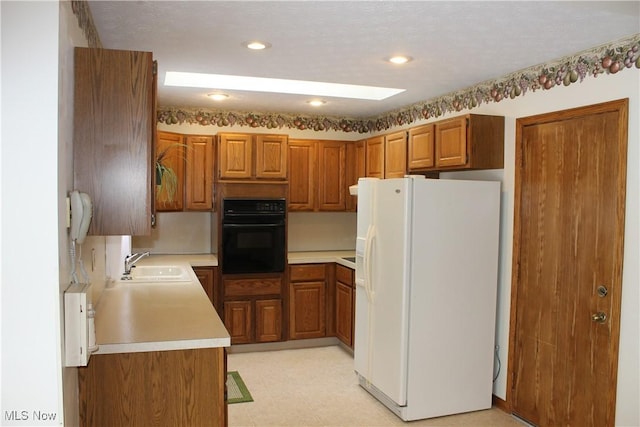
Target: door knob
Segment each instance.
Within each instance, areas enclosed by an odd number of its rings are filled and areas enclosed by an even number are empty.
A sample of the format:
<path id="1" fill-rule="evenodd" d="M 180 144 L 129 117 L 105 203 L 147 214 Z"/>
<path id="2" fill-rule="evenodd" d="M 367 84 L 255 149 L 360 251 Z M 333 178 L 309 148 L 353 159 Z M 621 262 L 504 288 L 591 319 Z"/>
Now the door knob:
<path id="1" fill-rule="evenodd" d="M 603 312 L 599 312 L 592 314 L 592 316 L 591 317 L 594 322 L 601 323 L 605 323 L 607 318 L 607 315 Z"/>

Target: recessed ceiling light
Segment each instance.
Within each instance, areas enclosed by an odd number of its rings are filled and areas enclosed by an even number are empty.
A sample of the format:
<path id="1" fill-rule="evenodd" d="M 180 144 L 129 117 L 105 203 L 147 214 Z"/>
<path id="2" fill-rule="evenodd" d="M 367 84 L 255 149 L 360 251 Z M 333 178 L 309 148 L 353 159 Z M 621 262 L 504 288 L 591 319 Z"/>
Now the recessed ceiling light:
<path id="1" fill-rule="evenodd" d="M 323 100 L 311 100 L 306 102 L 311 106 L 318 107 L 323 105 L 327 102 Z"/>
<path id="2" fill-rule="evenodd" d="M 227 99 L 228 97 L 228 95 L 227 94 L 219 93 L 213 93 L 206 95 L 209 97 L 213 100 L 216 101 L 222 101 Z"/>
<path id="3" fill-rule="evenodd" d="M 408 56 L 404 56 L 398 55 L 400 56 L 394 56 L 389 58 L 388 61 L 395 64 L 404 64 L 409 62 L 413 59 L 412 58 Z"/>
<path id="4" fill-rule="evenodd" d="M 279 79 L 197 73 L 180 72 L 168 71 L 165 76 L 164 86 L 198 87 L 202 88 L 250 91 L 308 95 L 322 97 L 331 97 L 372 100 L 381 100 L 405 91 L 405 89 L 389 88 L 370 86 L 341 84 L 309 81 Z"/>
<path id="5" fill-rule="evenodd" d="M 249 41 L 242 44 L 246 47 L 253 50 L 261 50 L 266 49 L 271 47 L 271 44 L 266 42 L 256 41 Z"/>

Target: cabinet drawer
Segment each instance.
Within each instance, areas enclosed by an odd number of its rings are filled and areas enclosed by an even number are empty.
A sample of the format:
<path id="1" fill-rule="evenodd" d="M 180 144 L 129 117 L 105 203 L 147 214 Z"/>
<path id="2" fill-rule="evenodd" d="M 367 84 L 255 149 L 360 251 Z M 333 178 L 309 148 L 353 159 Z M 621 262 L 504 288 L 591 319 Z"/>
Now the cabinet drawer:
<path id="1" fill-rule="evenodd" d="M 281 278 L 251 278 L 249 279 L 224 279 L 223 281 L 225 297 L 230 296 L 245 296 L 264 295 L 281 294 Z"/>
<path id="2" fill-rule="evenodd" d="M 338 264 L 337 266 L 336 264 L 336 280 L 340 282 L 348 285 L 353 286 L 353 270 L 347 267 Z"/>
<path id="3" fill-rule="evenodd" d="M 290 281 L 297 281 L 320 280 L 325 280 L 325 264 L 307 264 L 305 265 L 290 265 Z"/>

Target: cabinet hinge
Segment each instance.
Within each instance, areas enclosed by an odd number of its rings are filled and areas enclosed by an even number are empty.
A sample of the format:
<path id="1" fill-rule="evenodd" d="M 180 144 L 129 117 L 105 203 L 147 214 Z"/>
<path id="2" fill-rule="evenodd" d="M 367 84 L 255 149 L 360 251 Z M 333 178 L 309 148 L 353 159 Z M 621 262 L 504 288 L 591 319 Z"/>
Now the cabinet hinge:
<path id="1" fill-rule="evenodd" d="M 153 63 L 152 67 L 152 71 L 153 75 L 157 75 L 158 71 L 158 65 L 157 60 L 154 60 Z"/>
<path id="2" fill-rule="evenodd" d="M 468 117 L 464 120 L 466 120 L 466 126 L 469 127 L 470 123 L 470 119 Z"/>

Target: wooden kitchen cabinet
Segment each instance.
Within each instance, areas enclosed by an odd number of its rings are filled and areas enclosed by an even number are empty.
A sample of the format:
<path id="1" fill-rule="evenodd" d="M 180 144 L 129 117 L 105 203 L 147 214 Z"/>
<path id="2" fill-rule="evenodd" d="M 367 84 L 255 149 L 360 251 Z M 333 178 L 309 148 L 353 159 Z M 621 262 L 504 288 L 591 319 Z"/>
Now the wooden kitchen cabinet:
<path id="1" fill-rule="evenodd" d="M 214 150 L 213 137 L 207 136 L 190 136 L 186 136 L 186 165 L 185 188 L 185 205 L 186 210 L 202 210 L 207 211 L 213 209 L 213 182 L 214 160 Z"/>
<path id="2" fill-rule="evenodd" d="M 435 124 L 429 124 L 409 129 L 408 146 L 408 167 L 409 171 L 413 171 L 433 168 L 435 164 Z"/>
<path id="3" fill-rule="evenodd" d="M 215 291 L 216 291 L 215 283 L 216 269 L 215 267 L 193 267 L 194 272 L 212 304 L 217 310 L 219 306 L 218 303 L 218 299 Z"/>
<path id="4" fill-rule="evenodd" d="M 245 180 L 285 180 L 287 176 L 287 147 L 288 137 L 284 135 L 261 135 L 226 133 L 222 133 L 218 135 L 219 147 L 218 151 L 219 165 L 219 178 L 225 180 L 232 180 L 236 179 Z"/>
<path id="5" fill-rule="evenodd" d="M 110 354 L 94 354 L 86 367 L 78 367 L 79 411 L 80 427 L 120 426 L 211 426 L 222 427 L 227 425 L 226 378 L 226 352 L 224 348 L 203 348 L 197 349 Z"/>
<path id="6" fill-rule="evenodd" d="M 151 52 L 142 52 L 89 48 L 75 48 L 74 67 L 74 131 L 73 140 L 74 188 L 89 195 L 93 203 L 93 215 L 88 232 L 93 235 L 149 235 L 151 231 L 152 201 L 153 197 L 152 186 L 152 155 L 156 121 L 154 103 L 155 84 L 153 59 Z"/>
<path id="7" fill-rule="evenodd" d="M 349 193 L 349 187 L 358 183 L 358 178 L 366 176 L 365 153 L 365 141 L 357 141 L 359 142 L 346 143 L 347 152 L 346 153 L 346 193 L 346 211 L 353 212 L 357 211 L 357 196 L 351 195 Z"/>
<path id="8" fill-rule="evenodd" d="M 182 211 L 184 207 L 184 193 L 185 145 L 183 142 L 183 135 L 169 132 L 158 131 L 156 142 L 156 159 L 159 159 L 162 165 L 171 169 L 175 173 L 176 179 L 175 186 L 170 183 L 162 183 L 162 179 L 156 174 L 156 192 L 155 203 L 156 211 Z"/>
<path id="9" fill-rule="evenodd" d="M 352 269 L 340 265 L 336 265 L 336 273 L 335 318 L 336 337 L 349 347 L 353 349 L 354 318 L 355 312 L 354 302 L 355 304 L 354 273 Z"/>
<path id="10" fill-rule="evenodd" d="M 289 304 L 289 339 L 321 338 L 326 336 L 326 277 L 325 264 L 304 264 L 300 265 L 290 265 Z"/>
<path id="11" fill-rule="evenodd" d="M 367 139 L 365 143 L 365 156 L 366 164 L 365 168 L 366 176 L 383 179 L 385 175 L 385 140 L 384 136 L 378 136 L 376 137 Z"/>
<path id="12" fill-rule="evenodd" d="M 289 145 L 289 198 L 288 203 L 290 211 L 345 211 L 347 198 L 346 175 L 346 143 L 342 141 L 312 140 L 290 140 Z"/>
<path id="13" fill-rule="evenodd" d="M 384 161 L 385 162 L 384 173 L 384 178 L 403 178 L 407 173 L 407 131 L 401 131 L 386 135 L 384 138 L 385 142 Z"/>
<path id="14" fill-rule="evenodd" d="M 240 344 L 282 341 L 282 277 L 247 277 L 245 278 L 223 278 L 224 298 L 224 323 L 231 337 L 231 344 Z"/>
<path id="15" fill-rule="evenodd" d="M 498 169 L 504 167 L 504 116 L 494 116 L 469 114 L 464 116 L 441 121 L 435 123 L 435 167 L 439 170 L 482 169 Z"/>

